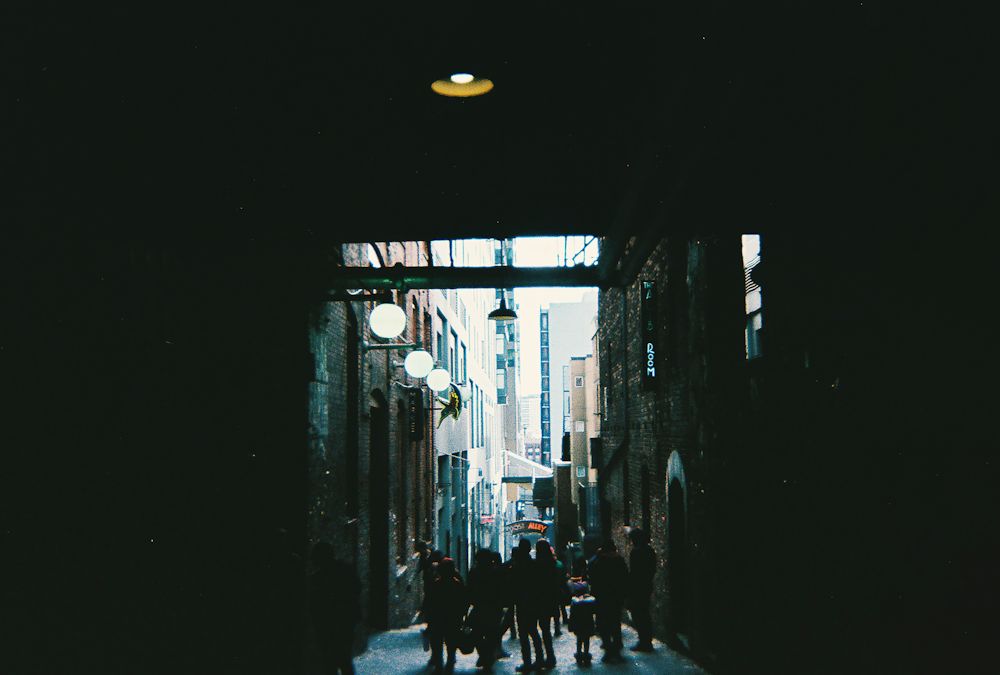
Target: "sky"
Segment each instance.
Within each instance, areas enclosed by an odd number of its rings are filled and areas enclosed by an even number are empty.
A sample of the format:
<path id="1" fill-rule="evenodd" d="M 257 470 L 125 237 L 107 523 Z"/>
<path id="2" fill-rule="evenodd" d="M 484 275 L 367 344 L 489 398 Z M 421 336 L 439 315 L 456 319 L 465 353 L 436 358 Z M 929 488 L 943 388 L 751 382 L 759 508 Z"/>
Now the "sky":
<path id="1" fill-rule="evenodd" d="M 580 301 L 584 293 L 595 289 L 588 287 L 553 287 L 549 288 L 518 288 L 514 290 L 521 342 L 521 352 L 520 371 L 522 395 L 540 394 L 540 374 L 539 309 L 553 302 L 560 303 Z M 564 256 L 570 259 L 583 248 L 586 239 L 582 237 L 569 237 L 564 247 L 564 237 L 538 237 L 534 238 L 515 238 L 514 243 L 514 264 L 518 267 L 561 266 Z M 577 262 L 596 264 L 598 249 L 596 240 L 586 247 L 585 255 L 578 257 Z"/>

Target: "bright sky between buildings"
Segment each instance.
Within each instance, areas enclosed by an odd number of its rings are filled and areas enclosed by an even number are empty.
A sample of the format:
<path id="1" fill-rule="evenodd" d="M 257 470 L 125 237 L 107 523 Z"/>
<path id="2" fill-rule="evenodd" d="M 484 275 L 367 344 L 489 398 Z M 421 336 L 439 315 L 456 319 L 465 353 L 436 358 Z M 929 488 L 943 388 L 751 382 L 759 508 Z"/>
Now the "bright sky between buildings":
<path id="1" fill-rule="evenodd" d="M 518 317 L 521 346 L 520 374 L 522 395 L 539 394 L 541 390 L 539 328 L 539 309 L 553 302 L 560 303 L 579 302 L 584 294 L 595 289 L 587 287 L 553 287 L 549 288 L 517 288 L 514 293 Z M 596 264 L 599 251 L 597 240 L 589 237 L 532 237 L 534 238 L 514 238 L 514 264 L 518 267 L 533 267 L 562 266 L 567 258 L 570 265 L 581 263 L 589 265 Z M 575 264 L 573 256 L 577 256 Z"/>

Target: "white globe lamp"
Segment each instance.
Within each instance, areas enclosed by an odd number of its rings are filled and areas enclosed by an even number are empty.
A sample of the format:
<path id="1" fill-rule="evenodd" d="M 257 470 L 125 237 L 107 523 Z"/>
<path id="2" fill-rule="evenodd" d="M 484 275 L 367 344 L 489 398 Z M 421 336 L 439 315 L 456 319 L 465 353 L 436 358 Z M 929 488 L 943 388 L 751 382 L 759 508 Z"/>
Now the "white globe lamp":
<path id="1" fill-rule="evenodd" d="M 448 371 L 442 368 L 435 368 L 427 375 L 426 380 L 427 386 L 434 391 L 438 392 L 446 390 L 451 384 L 451 379 Z"/>
<path id="2" fill-rule="evenodd" d="M 433 357 L 427 351 L 421 350 L 414 350 L 407 355 L 404 360 L 404 368 L 408 375 L 415 378 L 420 378 L 427 377 L 429 373 L 433 370 L 434 364 Z"/>
<path id="3" fill-rule="evenodd" d="M 405 327 L 406 323 L 406 316 L 403 310 L 396 305 L 391 303 L 384 303 L 375 307 L 372 311 L 369 318 L 369 322 L 372 332 L 378 336 L 387 339 L 394 338 L 401 334 Z"/>

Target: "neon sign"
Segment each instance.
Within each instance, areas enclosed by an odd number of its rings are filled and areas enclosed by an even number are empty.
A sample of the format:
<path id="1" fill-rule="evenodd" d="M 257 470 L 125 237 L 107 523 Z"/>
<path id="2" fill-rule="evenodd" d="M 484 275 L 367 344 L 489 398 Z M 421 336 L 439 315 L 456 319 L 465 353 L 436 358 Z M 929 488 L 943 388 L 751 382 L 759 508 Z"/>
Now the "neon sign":
<path id="1" fill-rule="evenodd" d="M 640 314 L 643 342 L 645 346 L 644 370 L 642 380 L 644 390 L 650 390 L 655 389 L 658 363 L 656 344 L 655 281 L 641 281 Z"/>

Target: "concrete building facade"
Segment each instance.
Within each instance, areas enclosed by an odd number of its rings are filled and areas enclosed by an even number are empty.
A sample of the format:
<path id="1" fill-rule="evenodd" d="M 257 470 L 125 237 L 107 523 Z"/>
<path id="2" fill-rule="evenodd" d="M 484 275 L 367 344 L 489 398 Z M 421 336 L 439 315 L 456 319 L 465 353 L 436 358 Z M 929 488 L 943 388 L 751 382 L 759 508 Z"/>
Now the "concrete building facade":
<path id="1" fill-rule="evenodd" d="M 541 411 L 542 419 L 541 460 L 543 464 L 551 463 L 554 457 L 559 458 L 562 453 L 563 435 L 566 430 L 566 419 L 569 370 L 570 358 L 590 353 L 592 337 L 596 330 L 598 292 L 594 291 L 585 294 L 579 303 L 551 303 L 540 311 Z"/>

